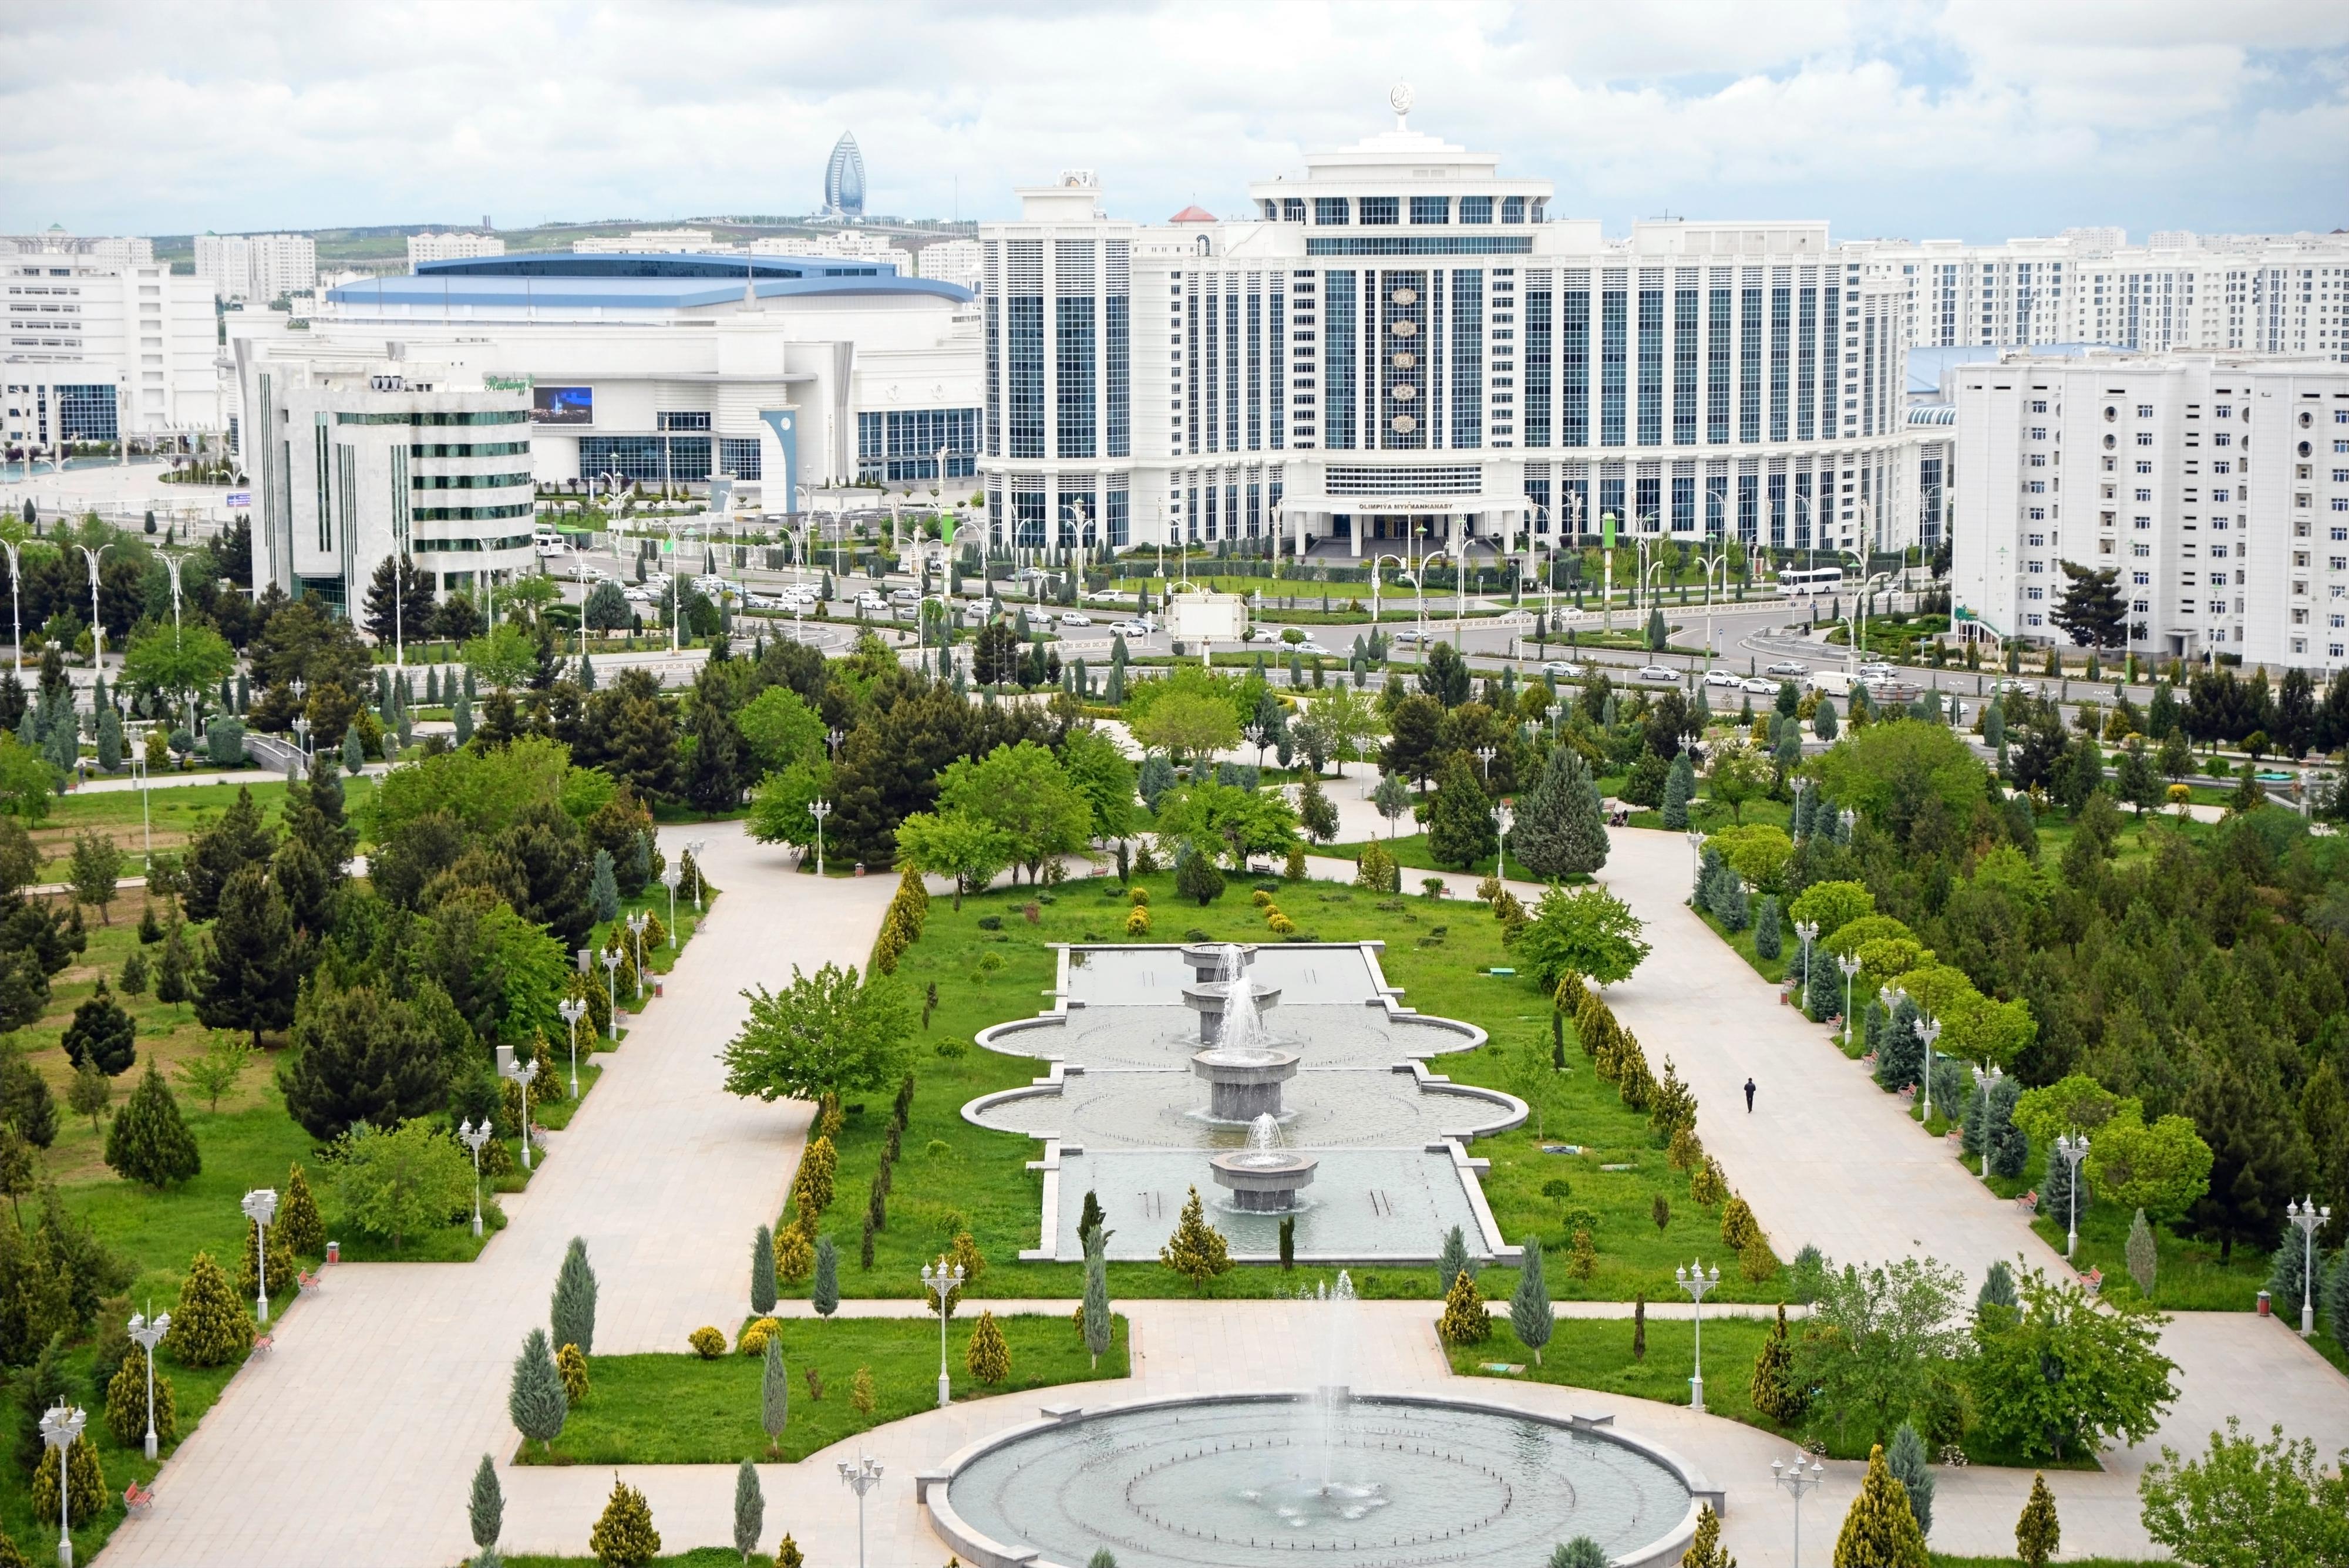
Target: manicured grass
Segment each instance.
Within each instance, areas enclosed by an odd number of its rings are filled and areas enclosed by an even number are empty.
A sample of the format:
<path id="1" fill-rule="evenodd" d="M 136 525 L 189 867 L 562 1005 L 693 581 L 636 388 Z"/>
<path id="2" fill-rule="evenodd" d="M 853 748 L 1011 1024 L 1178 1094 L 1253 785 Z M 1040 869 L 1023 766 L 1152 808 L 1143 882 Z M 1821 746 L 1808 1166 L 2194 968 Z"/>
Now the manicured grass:
<path id="1" fill-rule="evenodd" d="M 525 1464 L 727 1463 L 770 1457 L 760 1419 L 763 1359 L 732 1353 L 707 1361 L 691 1353 L 588 1357 L 590 1395 L 572 1411 L 550 1454 L 526 1442 L 516 1459 Z M 795 1462 L 843 1438 L 936 1407 L 938 1338 L 935 1318 L 782 1319 L 783 1349 L 792 1377 L 792 1400 L 780 1458 Z M 947 1364 L 954 1397 L 957 1401 L 1128 1376 L 1126 1321 L 1119 1318 L 1112 1347 L 1093 1368 L 1080 1333 L 1069 1317 L 1024 1314 L 998 1319 L 1010 1350 L 1010 1376 L 992 1388 L 969 1376 L 965 1359 L 978 1313 L 966 1306 L 949 1326 Z M 851 1405 L 852 1379 L 861 1366 L 871 1371 L 875 1404 L 868 1415 Z M 812 1397 L 806 1376 L 812 1369 L 822 1382 L 822 1397 Z"/>
<path id="2" fill-rule="evenodd" d="M 1483 1345 L 1446 1346 L 1452 1368 L 1458 1375 L 1547 1383 L 1688 1406 L 1697 1339 L 1695 1324 L 1685 1319 L 1648 1319 L 1643 1359 L 1633 1358 L 1633 1323 L 1629 1319 L 1559 1318 L 1538 1366 L 1516 1335 L 1496 1287 L 1486 1285 L 1486 1294 L 1495 1301 L 1493 1336 Z M 1797 1429 L 1784 1427 L 1755 1411 L 1751 1399 L 1752 1369 L 1775 1325 L 1773 1320 L 1756 1316 L 1709 1316 L 1702 1326 L 1706 1412 L 1791 1438 L 1808 1438 L 1823 1440 L 1831 1458 L 1866 1459 L 1874 1438 L 1857 1414 L 1839 1433 L 1833 1420 L 1815 1413 Z M 1970 1461 L 1978 1464 L 2018 1464 L 2044 1469 L 2100 1469 L 2093 1460 L 2029 1461 L 1998 1452 L 1971 1437 L 1965 1445 Z M 1517 1373 L 1486 1371 L 1485 1363 L 1522 1366 Z M 1803 1326 L 1790 1323 L 1790 1339 L 1799 1341 Z"/>
<path id="3" fill-rule="evenodd" d="M 2221 1265 L 2218 1245 L 2181 1238 L 2165 1225 L 2155 1225 L 2157 1262 L 2154 1290 L 2149 1299 L 2140 1293 L 2127 1269 L 2126 1244 L 2134 1214 L 2102 1203 L 2091 1205 L 2079 1218 L 2079 1242 L 2074 1263 L 2082 1272 L 2095 1267 L 2103 1270 L 2103 1293 L 2118 1299 L 2145 1300 L 2166 1311 L 2252 1311 L 2271 1272 L 2271 1254 L 2239 1246 L 2229 1262 Z M 2049 1210 L 2033 1220 L 2033 1228 L 2060 1255 L 2066 1241 L 2066 1216 Z M 2298 1302 L 2289 1304 L 2293 1322 L 2297 1323 Z M 2035 1179 L 2024 1185 L 2034 1189 L 2041 1184 Z M 2033 1175 L 2041 1174 L 2034 1161 Z"/>
<path id="4" fill-rule="evenodd" d="M 746 1568 L 741 1556 L 730 1547 L 702 1547 L 677 1555 L 661 1555 L 651 1560 L 651 1568 Z M 602 1568 L 603 1559 L 593 1556 L 504 1555 L 501 1559 L 507 1568 Z M 747 1568 L 773 1568 L 773 1559 L 769 1553 L 755 1552 L 749 1557 Z M 781 1529 L 769 1532 L 781 1541 Z M 655 1529 L 659 1528 L 659 1519 L 655 1517 Z"/>
<path id="5" fill-rule="evenodd" d="M 254 768 L 245 779 L 232 783 L 71 794 L 51 800 L 47 816 L 28 830 L 44 858 L 43 881 L 67 880 L 67 865 L 77 832 L 98 830 L 113 837 L 124 853 L 123 877 L 143 875 L 142 857 L 150 826 L 155 853 L 181 853 L 195 834 L 212 826 L 234 801 L 240 788 L 250 788 L 267 825 L 274 831 L 281 823 L 286 787 L 283 774 Z M 347 816 L 361 826 L 375 785 L 373 775 L 343 775 Z M 128 888 L 116 905 L 118 912 L 127 905 L 135 921 L 139 890 Z M 150 814 L 142 821 L 142 793 Z"/>
<path id="6" fill-rule="evenodd" d="M 2021 1559 L 2014 1557 L 1962 1556 L 1929 1552 L 1931 1568 L 2024 1568 Z M 2064 1558 L 2064 1568 L 2176 1568 L 2173 1561 L 2125 1560 L 2102 1557 L 2085 1558 Z M 508 1559 L 509 1563 L 526 1560 Z"/>
<path id="7" fill-rule="evenodd" d="M 977 1029 L 1039 1011 L 1055 973 L 1051 942 L 1122 942 L 1126 903 L 1112 879 L 1096 877 L 1042 892 L 1007 888 L 968 898 L 958 913 L 946 897 L 933 897 L 926 933 L 899 961 L 898 977 L 918 999 L 935 983 L 939 1005 L 916 1046 L 917 1089 L 870 1271 L 858 1266 L 862 1211 L 887 1129 L 889 1093 L 878 1090 L 851 1100 L 838 1146 L 837 1196 L 824 1225 L 842 1247 L 841 1288 L 852 1295 L 918 1297 L 919 1268 L 967 1229 L 989 1264 L 969 1293 L 978 1298 L 1076 1297 L 1082 1288 L 1080 1264 L 1019 1262 L 1019 1251 L 1037 1245 L 1041 1178 L 1025 1168 L 1039 1148 L 1033 1140 L 973 1127 L 959 1107 L 976 1096 L 1026 1084 L 1047 1071 L 1042 1061 L 981 1051 L 969 1044 Z M 1669 1167 L 1644 1116 L 1628 1109 L 1581 1054 L 1568 1027 L 1565 1071 L 1547 1075 L 1542 1129 L 1550 1144 L 1582 1146 L 1579 1155 L 1545 1154 L 1533 1127 L 1475 1142 L 1472 1153 L 1493 1162 L 1482 1183 L 1506 1236 L 1540 1235 L 1552 1254 L 1551 1286 L 1561 1296 L 1629 1301 L 1636 1291 L 1664 1296 L 1674 1262 L 1719 1246 L 1719 1213 L 1689 1201 L 1687 1177 Z M 1322 940 L 1384 940 L 1384 972 L 1419 1011 L 1479 1023 L 1493 1037 L 1484 1050 L 1433 1058 L 1430 1069 L 1462 1082 L 1511 1089 L 1511 1055 L 1529 1042 L 1547 1054 L 1552 1010 L 1527 977 L 1485 973 L 1514 963 L 1496 921 L 1475 901 L 1381 898 L 1338 883 L 1286 884 L 1276 898 L 1303 933 Z M 1135 878 L 1151 891 L 1154 925 L 1143 942 L 1180 942 L 1194 929 L 1216 940 L 1262 940 L 1265 926 L 1238 877 L 1208 907 L 1177 901 L 1167 875 Z M 1220 1298 L 1286 1295 L 1328 1273 L 1243 1265 L 1207 1283 L 1200 1293 Z M 1362 1295 L 1421 1299 L 1437 1294 L 1433 1267 L 1371 1265 L 1351 1273 Z M 1112 1262 L 1112 1297 L 1190 1295 L 1192 1286 L 1155 1262 Z M 1569 1280 L 1562 1265 L 1571 1210 L 1588 1210 L 1599 1258 L 1591 1280 Z M 1777 1301 L 1781 1285 L 1723 1280 L 1723 1299 Z M 1671 1206 L 1662 1230 L 1650 1217 L 1657 1195 Z M 1510 1271 L 1487 1272 L 1503 1294 Z M 1544 1194 L 1544 1185 L 1564 1181 L 1569 1192 Z"/>

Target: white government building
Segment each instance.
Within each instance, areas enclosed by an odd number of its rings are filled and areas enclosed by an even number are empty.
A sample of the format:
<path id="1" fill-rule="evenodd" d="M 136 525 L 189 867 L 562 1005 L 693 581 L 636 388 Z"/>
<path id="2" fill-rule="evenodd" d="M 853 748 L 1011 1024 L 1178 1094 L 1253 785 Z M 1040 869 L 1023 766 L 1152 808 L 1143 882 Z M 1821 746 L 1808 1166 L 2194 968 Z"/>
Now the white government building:
<path id="1" fill-rule="evenodd" d="M 57 230 L 45 234 L 0 238 L 0 282 L 5 282 L 6 332 L 0 335 L 0 445 L 50 453 L 78 442 L 176 439 L 219 431 L 222 414 L 213 304 L 210 286 L 155 261 L 149 239 L 72 236 Z"/>
<path id="2" fill-rule="evenodd" d="M 1781 549 L 1899 547 L 1920 537 L 1923 511 L 1905 411 L 1901 285 L 1832 248 L 1825 223 L 1646 222 L 1610 240 L 1594 220 L 1552 220 L 1548 182 L 1502 177 L 1497 160 L 1407 129 L 1408 89 L 1397 88 L 1395 129 L 1307 161 L 1303 175 L 1252 184 L 1248 216 L 1224 220 L 1194 206 L 1158 225 L 1107 217 L 1089 171 L 1020 191 L 1020 220 L 981 224 L 986 454 L 979 464 L 993 536 L 1021 547 L 1268 538 L 1317 558 L 1490 551 L 1597 531 L 1609 513 L 1628 530 L 1694 543 L 1733 537 Z"/>
<path id="3" fill-rule="evenodd" d="M 2067 643 L 2052 617 L 2069 583 L 2062 564 L 2116 569 L 2128 608 L 2128 648 L 2161 658 L 2233 654 L 2249 662 L 2339 670 L 2349 663 L 2349 369 L 2331 355 L 2292 358 L 2188 351 L 2145 354 L 2097 349 L 2072 357 L 2013 351 L 1953 372 L 1960 470 L 1968 477 L 1954 497 L 1954 605 L 1998 636 Z"/>
<path id="4" fill-rule="evenodd" d="M 883 260 L 822 256 L 554 253 L 422 263 L 416 274 L 367 278 L 328 289 L 303 327 L 281 312 L 235 312 L 226 319 L 235 372 L 233 438 L 255 492 L 264 574 L 287 588 L 355 605 L 378 561 L 403 542 L 448 589 L 529 570 L 533 487 L 538 483 L 701 487 L 720 475 L 769 512 L 800 510 L 807 490 L 860 481 L 934 482 L 942 448 L 950 483 L 973 477 L 979 440 L 978 317 L 966 289 L 900 275 Z"/>

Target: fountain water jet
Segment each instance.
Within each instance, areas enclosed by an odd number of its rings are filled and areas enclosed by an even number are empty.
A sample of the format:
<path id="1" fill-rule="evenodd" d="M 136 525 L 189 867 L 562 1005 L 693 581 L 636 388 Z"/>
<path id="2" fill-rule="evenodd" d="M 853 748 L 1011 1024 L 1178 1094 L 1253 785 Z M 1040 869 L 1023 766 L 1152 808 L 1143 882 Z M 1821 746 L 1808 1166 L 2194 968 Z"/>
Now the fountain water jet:
<path id="1" fill-rule="evenodd" d="M 1250 1122 L 1247 1148 L 1214 1155 L 1210 1160 L 1213 1181 L 1231 1191 L 1233 1207 L 1253 1212 L 1284 1212 L 1297 1208 L 1297 1192 L 1312 1182 L 1318 1161 L 1312 1157 L 1284 1148 L 1278 1119 L 1271 1114 L 1260 1114 Z"/>

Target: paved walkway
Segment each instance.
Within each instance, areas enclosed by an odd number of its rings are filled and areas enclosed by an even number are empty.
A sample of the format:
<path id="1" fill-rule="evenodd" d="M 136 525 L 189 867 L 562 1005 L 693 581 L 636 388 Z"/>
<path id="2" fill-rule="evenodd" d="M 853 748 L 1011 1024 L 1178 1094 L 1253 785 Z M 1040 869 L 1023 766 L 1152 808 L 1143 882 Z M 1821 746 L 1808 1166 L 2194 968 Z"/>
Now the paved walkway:
<path id="1" fill-rule="evenodd" d="M 746 1012 L 740 987 L 788 980 L 792 962 L 862 961 L 895 882 L 885 877 L 815 885 L 792 876 L 782 855 L 749 842 L 737 824 L 692 828 L 708 840 L 710 877 L 728 892 L 685 951 L 662 999 L 642 1014 L 568 1130 L 549 1135 L 552 1156 L 530 1191 L 502 1199 L 512 1222 L 471 1265 L 347 1264 L 333 1271 L 325 1292 L 295 1303 L 276 1327 L 274 1354 L 248 1366 L 161 1473 L 152 1516 L 122 1526 L 101 1557 L 108 1566 L 153 1563 L 172 1568 L 300 1568 L 327 1561 L 359 1568 L 453 1562 L 468 1546 L 462 1504 L 471 1472 L 482 1451 L 506 1456 L 516 1442 L 504 1408 L 509 1366 L 530 1325 L 542 1324 L 562 1252 L 573 1235 L 585 1235 L 599 1275 L 598 1352 L 678 1350 L 693 1326 L 740 1316 L 750 1233 L 780 1210 L 808 1116 L 805 1106 L 769 1106 L 724 1095 L 716 1053 Z M 582 1552 L 592 1510 L 548 1534 Z"/>

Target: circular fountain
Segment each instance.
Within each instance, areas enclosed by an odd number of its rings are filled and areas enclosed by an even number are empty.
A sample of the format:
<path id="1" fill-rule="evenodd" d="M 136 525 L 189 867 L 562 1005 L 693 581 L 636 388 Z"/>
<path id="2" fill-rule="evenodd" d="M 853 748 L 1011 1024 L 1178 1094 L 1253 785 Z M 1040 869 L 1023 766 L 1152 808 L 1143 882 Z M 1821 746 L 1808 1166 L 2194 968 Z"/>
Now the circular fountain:
<path id="1" fill-rule="evenodd" d="M 1306 1554 L 1333 1568 L 1430 1568 L 1438 1563 L 1545 1562 L 1558 1542 L 1586 1534 L 1622 1568 L 1674 1563 L 1692 1536 L 1700 1480 L 1670 1453 L 1625 1434 L 1468 1400 L 1360 1394 L 1328 1386 L 1317 1392 L 1160 1400 L 1067 1415 L 983 1439 L 953 1457 L 926 1496 L 935 1527 L 965 1563 L 1075 1568 L 1104 1547 L 1126 1568 L 1282 1568 Z"/>
<path id="2" fill-rule="evenodd" d="M 1238 978 L 1241 971 L 1252 964 L 1257 953 L 1256 945 L 1200 942 L 1184 945 L 1178 950 L 1183 960 L 1192 970 L 1195 983 Z"/>
<path id="3" fill-rule="evenodd" d="M 1212 1180 L 1230 1192 L 1233 1208 L 1252 1212 L 1286 1212 L 1296 1209 L 1299 1191 L 1313 1181 L 1318 1162 L 1313 1157 L 1285 1148 L 1277 1117 L 1269 1113 L 1257 1116 L 1250 1124 L 1247 1147 L 1211 1156 Z"/>
<path id="4" fill-rule="evenodd" d="M 1198 1013 L 1198 1041 L 1204 1045 L 1225 1044 L 1233 1020 L 1243 1012 L 1254 1020 L 1277 1004 L 1281 994 L 1280 988 L 1244 978 L 1197 982 L 1182 987 L 1185 1005 Z"/>

